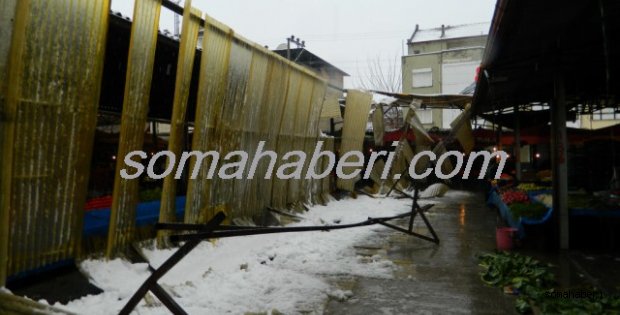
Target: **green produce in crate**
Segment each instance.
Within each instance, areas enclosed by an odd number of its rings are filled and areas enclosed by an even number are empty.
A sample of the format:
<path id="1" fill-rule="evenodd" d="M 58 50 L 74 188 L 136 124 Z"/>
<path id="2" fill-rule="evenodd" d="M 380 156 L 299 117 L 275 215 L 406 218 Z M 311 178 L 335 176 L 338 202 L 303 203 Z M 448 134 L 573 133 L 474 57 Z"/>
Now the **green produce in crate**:
<path id="1" fill-rule="evenodd" d="M 549 188 L 547 187 L 537 185 L 534 183 L 522 183 L 517 186 L 518 191 L 519 190 L 527 191 L 531 191 L 544 190 Z"/>
<path id="2" fill-rule="evenodd" d="M 533 219 L 539 219 L 543 217 L 547 211 L 547 209 L 544 204 L 538 203 L 514 203 L 509 206 L 511 211 L 514 218 L 517 219 L 521 217 L 525 217 Z"/>

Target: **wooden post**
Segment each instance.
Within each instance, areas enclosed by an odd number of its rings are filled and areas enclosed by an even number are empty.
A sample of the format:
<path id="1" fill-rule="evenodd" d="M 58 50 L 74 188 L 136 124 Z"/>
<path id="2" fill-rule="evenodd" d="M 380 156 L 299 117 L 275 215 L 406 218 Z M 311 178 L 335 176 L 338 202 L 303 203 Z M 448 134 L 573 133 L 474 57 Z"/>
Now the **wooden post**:
<path id="1" fill-rule="evenodd" d="M 554 83 L 554 99 L 551 108 L 552 162 L 553 184 L 553 202 L 555 222 L 559 228 L 559 243 L 560 249 L 569 249 L 569 215 L 567 205 L 567 196 L 568 192 L 567 183 L 567 147 L 566 124 L 566 103 L 563 77 L 557 73 Z"/>

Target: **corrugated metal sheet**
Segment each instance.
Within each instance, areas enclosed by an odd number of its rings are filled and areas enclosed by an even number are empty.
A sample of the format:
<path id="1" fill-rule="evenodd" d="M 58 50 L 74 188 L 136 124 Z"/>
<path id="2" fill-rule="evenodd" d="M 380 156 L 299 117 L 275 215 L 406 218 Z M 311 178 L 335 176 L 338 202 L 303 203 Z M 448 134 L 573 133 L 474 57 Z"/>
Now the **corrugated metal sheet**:
<path id="1" fill-rule="evenodd" d="M 0 253 L 7 265 L 0 263 L 0 269 L 6 268 L 9 275 L 76 256 L 81 236 L 82 215 L 96 121 L 109 12 L 109 0 L 37 1 L 18 1 L 12 35 L 8 74 L 4 91 L 7 103 L 3 106 L 2 157 L 2 182 L 0 189 L 3 197 L 0 206 L 3 218 L 8 218 L 8 227 L 3 219 L 1 230 L 9 233 L 1 240 L 8 245 L 8 262 L 4 253 Z M 8 40 L 3 34 L 2 41 Z"/>
<path id="2" fill-rule="evenodd" d="M 344 119 L 344 123 L 342 131 L 342 140 L 340 150 L 340 156 L 352 151 L 362 151 L 365 134 L 372 98 L 372 94 L 370 93 L 357 90 L 348 90 L 346 99 Z M 356 179 L 349 179 L 337 178 L 337 184 L 338 188 L 349 191 L 353 191 Z M 342 169 L 347 175 L 353 171 L 353 167 L 346 167 Z"/>
<path id="3" fill-rule="evenodd" d="M 192 150 L 205 151 L 216 150 L 215 142 L 214 144 L 216 124 L 221 112 L 225 97 L 227 85 L 226 77 L 230 60 L 230 53 L 233 35 L 231 30 L 205 15 L 205 21 L 199 87 L 197 100 L 193 138 Z M 189 179 L 184 219 L 185 223 L 205 223 L 213 214 L 208 208 L 210 197 L 212 179 L 208 179 L 208 172 L 211 167 L 212 160 L 208 158 L 203 161 L 196 179 Z M 196 158 L 192 158 L 190 165 L 190 174 L 197 167 Z"/>
<path id="4" fill-rule="evenodd" d="M 342 96 L 342 92 L 333 88 L 328 87 L 325 98 L 325 103 L 323 106 L 320 116 L 320 118 L 324 119 L 329 118 L 342 118 L 341 114 L 339 102 L 339 98 Z"/>
<path id="5" fill-rule="evenodd" d="M 470 121 L 471 119 L 471 113 L 470 106 L 466 106 L 466 110 L 463 111 L 450 125 L 453 130 L 455 137 L 459 142 L 465 153 L 469 154 L 474 147 L 475 143 L 475 139 L 474 139 Z"/>
<path id="6" fill-rule="evenodd" d="M 230 28 L 207 16 L 206 21 L 195 125 L 192 149 L 203 152 L 214 151 L 219 152 L 219 161 L 214 169 L 229 175 L 238 175 L 242 178 L 221 179 L 218 173 L 208 177 L 212 161 L 208 158 L 201 163 L 197 178 L 189 181 L 185 217 L 185 222 L 192 223 L 206 222 L 216 211 L 225 211 L 234 218 L 255 216 L 267 206 L 285 207 L 289 202 L 305 198 L 303 183 L 272 178 L 264 179 L 269 162 L 267 157 L 257 165 L 253 179 L 246 178 L 259 141 L 266 140 L 264 151 L 271 150 L 277 152 L 279 158 L 292 149 L 305 150 L 305 138 L 310 136 L 309 127 L 316 137 L 318 133 L 318 117 L 325 92 L 325 82 L 312 73 L 235 34 Z M 237 166 L 222 171 L 222 167 L 233 162 L 242 162 Z M 229 153 L 239 150 L 247 152 L 247 156 L 236 154 L 226 157 Z M 191 171 L 196 167 L 196 158 L 191 163 Z"/>
<path id="7" fill-rule="evenodd" d="M 297 71 L 292 71 L 289 77 L 289 82 L 287 90 L 287 97 L 281 120 L 279 133 L 277 137 L 277 153 L 291 152 L 293 146 L 293 136 L 295 120 L 295 113 L 302 87 L 302 83 L 303 77 L 301 72 Z M 288 180 L 279 178 L 276 175 L 273 180 L 272 202 L 271 204 L 273 207 L 282 209 L 287 207 L 288 185 Z M 283 160 L 286 156 L 278 154 L 279 158 L 275 170 L 279 169 L 285 163 Z"/>
<path id="8" fill-rule="evenodd" d="M 177 158 L 175 162 L 178 162 L 181 156 L 183 143 L 185 135 L 187 104 L 190 90 L 190 86 L 198 37 L 198 32 L 202 15 L 200 11 L 191 7 L 191 0 L 186 0 L 183 18 L 182 33 L 178 58 L 172 114 L 170 125 L 170 135 L 168 141 L 168 150 L 174 153 Z M 160 211 L 159 222 L 172 222 L 176 221 L 175 208 L 175 204 L 177 188 L 177 181 L 173 175 L 164 178 Z M 165 234 L 165 231 L 159 231 L 158 233 L 161 245 L 162 238 Z M 167 160 L 167 166 L 171 163 Z"/>
<path id="9" fill-rule="evenodd" d="M 379 146 L 383 146 L 385 130 L 384 125 L 384 117 L 383 108 L 379 103 L 375 109 L 372 115 L 372 124 L 373 128 L 374 140 L 375 145 Z"/>
<path id="10" fill-rule="evenodd" d="M 5 124 L 4 120 L 6 108 L 7 77 L 6 68 L 8 64 L 9 55 L 13 29 L 13 24 L 17 0 L 0 0 L 0 8 L 4 8 L 0 12 L 0 148 L 4 148 L 3 143 L 5 140 L 4 132 Z M 9 235 L 9 213 L 8 209 L 10 192 L 9 193 L 10 181 L 10 173 L 5 176 L 3 164 L 3 158 L 10 152 L 0 152 L 0 286 L 4 285 L 4 282 L 7 275 Z"/>
<path id="11" fill-rule="evenodd" d="M 110 257 L 117 254 L 121 249 L 132 241 L 135 227 L 135 212 L 138 200 L 138 180 L 121 178 L 120 171 L 125 168 L 124 158 L 129 152 L 142 149 L 148 108 L 158 27 L 161 8 L 161 0 L 143 0 L 135 2 L 127 69 L 119 145 L 117 157 L 111 214 L 106 255 Z"/>
<path id="12" fill-rule="evenodd" d="M 0 97 L 6 96 L 7 102 L 0 104 L 3 116 L 2 143 L 2 192 L 0 224 L 4 233 L 0 248 L 0 281 L 7 275 L 75 256 L 80 243 L 82 214 L 96 118 L 109 9 L 109 0 L 76 0 L 70 1 L 19 1 L 10 62 L 0 62 L 12 66 Z M 206 17 L 195 126 L 192 148 L 203 152 L 213 150 L 220 153 L 219 167 L 232 161 L 223 158 L 233 150 L 245 150 L 252 158 L 259 140 L 267 140 L 264 150 L 275 150 L 279 157 L 294 149 L 312 154 L 318 134 L 318 124 L 325 98 L 326 82 L 313 73 L 243 38 L 221 23 Z M 126 167 L 124 158 L 129 151 L 142 150 L 161 4 L 161 0 L 142 0 L 135 3 L 130 43 L 112 207 L 106 254 L 114 256 L 133 240 L 139 181 L 121 179 L 120 170 Z M 258 165 L 254 179 L 221 179 L 217 173 L 212 180 L 207 177 L 211 162 L 208 158 L 203 163 L 197 179 L 189 181 L 185 222 L 205 222 L 217 211 L 223 210 L 236 217 L 257 215 L 267 206 L 285 207 L 292 202 L 312 200 L 314 182 L 304 179 L 293 181 L 263 178 L 270 163 L 265 159 Z M 194 17 L 185 19 L 177 72 L 170 151 L 180 153 L 179 143 L 189 90 L 199 12 L 194 11 Z M 172 220 L 173 209 L 167 201 L 176 193 L 172 174 L 166 185 L 162 209 L 162 220 Z M 189 167 L 190 175 L 197 161 L 193 157 Z M 238 168 L 230 168 L 225 173 L 234 173 Z M 186 3 L 186 16 L 191 6 Z M 8 0 L 0 0 L 9 8 Z M 322 193 L 329 191 L 324 184 Z M 333 138 L 329 146 L 333 151 Z"/>

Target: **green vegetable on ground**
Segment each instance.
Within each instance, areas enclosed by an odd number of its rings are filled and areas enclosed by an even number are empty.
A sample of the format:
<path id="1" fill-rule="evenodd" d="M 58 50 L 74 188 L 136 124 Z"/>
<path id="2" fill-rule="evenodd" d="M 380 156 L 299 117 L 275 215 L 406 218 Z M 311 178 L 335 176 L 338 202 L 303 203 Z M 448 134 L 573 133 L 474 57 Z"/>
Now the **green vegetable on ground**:
<path id="1" fill-rule="evenodd" d="M 514 308 L 521 314 L 537 313 L 548 314 L 620 314 L 620 296 L 613 297 L 604 295 L 594 288 L 581 288 L 572 290 L 592 292 L 592 298 L 565 298 L 556 296 L 566 291 L 558 288 L 554 275 L 551 271 L 552 265 L 543 263 L 530 257 L 514 253 L 502 252 L 493 254 L 485 254 L 479 257 L 480 265 L 483 269 L 481 276 L 482 281 L 488 285 L 502 288 L 506 292 L 519 294 Z"/>

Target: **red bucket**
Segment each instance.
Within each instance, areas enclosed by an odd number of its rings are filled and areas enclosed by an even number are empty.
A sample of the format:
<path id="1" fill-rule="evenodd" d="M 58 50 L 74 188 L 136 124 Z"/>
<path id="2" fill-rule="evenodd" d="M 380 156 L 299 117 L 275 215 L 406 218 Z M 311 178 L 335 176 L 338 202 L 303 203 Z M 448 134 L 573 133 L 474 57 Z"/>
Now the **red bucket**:
<path id="1" fill-rule="evenodd" d="M 496 241 L 497 249 L 501 251 L 510 251 L 513 247 L 513 239 L 514 233 L 519 229 L 510 227 L 497 227 L 496 230 Z"/>

